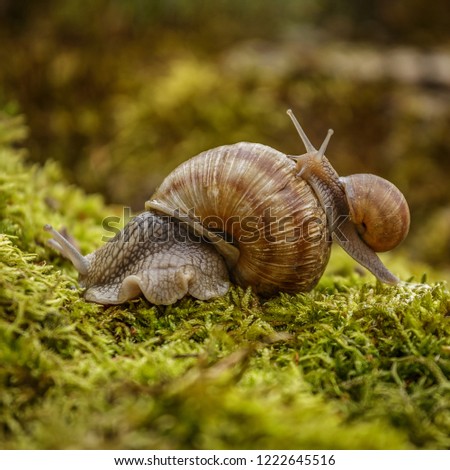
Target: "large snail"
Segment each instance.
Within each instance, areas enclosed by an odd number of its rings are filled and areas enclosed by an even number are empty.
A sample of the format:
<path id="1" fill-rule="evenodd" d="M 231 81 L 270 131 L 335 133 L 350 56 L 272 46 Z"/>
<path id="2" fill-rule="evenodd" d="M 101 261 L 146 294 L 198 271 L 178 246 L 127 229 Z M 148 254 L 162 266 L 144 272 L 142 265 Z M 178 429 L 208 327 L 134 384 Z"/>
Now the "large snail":
<path id="1" fill-rule="evenodd" d="M 256 292 L 266 296 L 281 292 L 295 293 L 312 290 L 322 275 L 329 259 L 332 239 L 341 245 L 346 252 L 383 282 L 395 285 L 399 280 L 382 263 L 375 252 L 391 250 L 404 239 L 409 229 L 409 209 L 404 196 L 393 184 L 375 175 L 358 174 L 340 178 L 324 154 L 332 133 L 331 129 L 318 151 L 314 148 L 290 109 L 289 114 L 308 152 L 300 156 L 289 156 L 265 145 L 244 142 L 220 147 L 203 152 L 180 165 L 166 178 L 145 206 L 146 211 L 131 220 L 124 230 L 94 253 L 84 256 L 60 234 L 47 224 L 44 228 L 54 236 L 48 243 L 72 262 L 79 273 L 79 284 L 85 288 L 84 296 L 86 300 L 104 304 L 118 304 L 143 294 L 153 304 L 170 304 L 188 294 L 199 299 L 207 299 L 226 294 L 230 280 L 242 286 L 251 286 Z"/>

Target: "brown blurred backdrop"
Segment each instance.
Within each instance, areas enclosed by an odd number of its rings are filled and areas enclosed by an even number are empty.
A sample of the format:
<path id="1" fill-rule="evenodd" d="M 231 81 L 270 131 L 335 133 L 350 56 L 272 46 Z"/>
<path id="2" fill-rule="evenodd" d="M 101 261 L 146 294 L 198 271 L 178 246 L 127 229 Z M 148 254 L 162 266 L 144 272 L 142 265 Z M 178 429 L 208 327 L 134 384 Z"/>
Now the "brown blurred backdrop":
<path id="1" fill-rule="evenodd" d="M 107 201 L 131 206 L 135 210 L 143 209 L 144 202 L 169 171 L 182 161 L 206 149 L 243 140 L 265 143 L 287 153 L 304 153 L 298 137 L 285 112 L 292 107 L 313 142 L 319 145 L 330 126 L 336 131 L 327 154 L 339 173 L 374 172 L 394 182 L 405 193 L 412 212 L 412 231 L 405 245 L 412 258 L 443 268 L 450 268 L 450 23 L 447 0 L 395 2 L 382 0 L 336 2 L 332 0 L 220 0 L 212 1 L 157 0 L 0 0 L 0 110 L 7 113 L 24 112 L 29 126 L 29 159 L 34 161 L 59 160 L 69 180 L 83 186 L 88 192 L 101 192 Z"/>

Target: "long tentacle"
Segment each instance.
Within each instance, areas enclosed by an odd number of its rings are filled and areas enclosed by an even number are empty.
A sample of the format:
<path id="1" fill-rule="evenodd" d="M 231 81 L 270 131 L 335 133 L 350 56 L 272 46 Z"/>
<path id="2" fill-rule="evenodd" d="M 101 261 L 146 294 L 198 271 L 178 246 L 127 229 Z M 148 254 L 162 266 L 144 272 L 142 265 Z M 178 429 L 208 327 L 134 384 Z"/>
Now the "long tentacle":
<path id="1" fill-rule="evenodd" d="M 50 239 L 48 242 L 50 246 L 51 246 L 65 257 L 71 261 L 78 272 L 83 275 L 87 275 L 89 268 L 89 263 L 87 259 L 78 251 L 76 247 L 72 244 L 61 234 L 57 231 L 50 225 L 46 224 L 43 229 L 53 235 L 54 239 Z"/>

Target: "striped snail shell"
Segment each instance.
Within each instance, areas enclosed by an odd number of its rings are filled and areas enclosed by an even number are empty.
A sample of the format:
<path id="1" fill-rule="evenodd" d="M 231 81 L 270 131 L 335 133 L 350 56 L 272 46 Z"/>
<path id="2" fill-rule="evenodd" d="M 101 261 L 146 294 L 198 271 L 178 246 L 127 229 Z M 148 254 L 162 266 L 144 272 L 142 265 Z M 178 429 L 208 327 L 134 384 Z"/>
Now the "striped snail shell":
<path id="1" fill-rule="evenodd" d="M 407 203 L 404 196 L 397 187 L 385 179 L 372 174 L 355 174 L 339 178 L 344 187 L 349 207 L 351 220 L 355 224 L 359 234 L 366 244 L 376 252 L 383 252 L 391 250 L 401 243 L 409 232 L 410 216 Z"/>
<path id="2" fill-rule="evenodd" d="M 289 292 L 308 291 L 314 287 L 322 275 L 330 254 L 330 244 L 325 212 L 307 181 L 296 176 L 296 164 L 284 154 L 264 145 L 243 142 L 206 151 L 182 164 L 167 177 L 146 205 L 146 209 L 157 210 L 172 216 L 176 215 L 184 220 L 194 219 L 210 232 L 218 232 L 224 236 L 213 243 L 217 250 L 222 253 L 229 267 L 233 281 L 242 286 L 252 286 L 259 294 L 270 295 L 280 291 Z"/>
<path id="3" fill-rule="evenodd" d="M 393 284 L 399 281 L 383 264 L 375 252 L 393 248 L 405 237 L 409 226 L 409 210 L 405 199 L 393 184 L 372 175 L 354 175 L 341 179 L 324 155 L 332 133 L 331 129 L 318 151 L 310 142 L 292 112 L 288 111 L 307 150 L 306 155 L 289 156 L 265 145 L 245 142 L 219 147 L 202 153 L 183 163 L 167 177 L 145 205 L 146 212 L 131 220 L 121 233 L 94 253 L 84 256 L 67 240 L 50 226 L 44 228 L 53 235 L 50 245 L 70 260 L 78 271 L 86 300 L 106 304 L 122 303 L 143 293 L 150 302 L 157 304 L 171 304 L 188 293 L 201 300 L 223 295 L 229 288 L 228 273 L 232 281 L 242 286 L 251 286 L 257 293 L 269 296 L 281 291 L 291 293 L 309 291 L 315 286 L 325 270 L 330 255 L 331 241 L 336 241 L 356 260 L 372 272 L 380 281 Z M 380 198 L 371 189 L 373 185 L 384 192 Z M 403 221 L 392 229 L 397 218 Z"/>

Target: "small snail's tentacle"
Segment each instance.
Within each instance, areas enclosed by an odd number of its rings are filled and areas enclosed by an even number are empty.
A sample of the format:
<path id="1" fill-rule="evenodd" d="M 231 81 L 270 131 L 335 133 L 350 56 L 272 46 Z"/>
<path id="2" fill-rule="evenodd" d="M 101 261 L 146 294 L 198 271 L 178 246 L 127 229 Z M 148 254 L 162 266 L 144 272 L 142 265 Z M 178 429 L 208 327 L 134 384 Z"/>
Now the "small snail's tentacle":
<path id="1" fill-rule="evenodd" d="M 386 268 L 374 251 L 363 242 L 358 233 L 355 225 L 351 222 L 350 218 L 344 218 L 332 235 L 333 240 L 337 242 L 350 256 L 367 269 L 378 279 L 382 282 L 389 284 L 397 284 L 400 280 Z"/>
<path id="2" fill-rule="evenodd" d="M 298 121 L 293 113 L 291 109 L 290 108 L 287 112 L 287 113 L 291 119 L 308 153 L 316 153 L 317 151 L 308 138 L 306 134 Z"/>
<path id="3" fill-rule="evenodd" d="M 307 136 L 305 132 L 296 118 L 291 109 L 288 109 L 287 113 L 291 119 L 308 153 L 313 155 L 319 160 L 324 156 L 331 137 L 334 133 L 333 129 L 329 129 L 325 138 L 319 150 L 314 147 Z"/>
<path id="4" fill-rule="evenodd" d="M 334 133 L 335 132 L 331 129 L 329 129 L 325 138 L 320 148 L 317 152 L 317 157 L 320 158 L 324 157 L 327 147 L 331 138 Z"/>
<path id="5" fill-rule="evenodd" d="M 54 238 L 49 240 L 47 243 L 62 255 L 71 261 L 77 271 L 82 275 L 87 275 L 89 268 L 89 263 L 88 259 L 81 254 L 74 245 L 69 242 L 64 236 L 57 231 L 56 231 L 51 225 L 47 224 L 44 226 L 44 230 L 52 234 Z"/>
<path id="6" fill-rule="evenodd" d="M 238 261 L 240 254 L 239 249 L 226 241 L 219 235 L 209 230 L 202 225 L 200 221 L 196 220 L 189 215 L 181 212 L 180 209 L 174 210 L 159 201 L 153 200 L 145 202 L 145 210 L 154 210 L 186 223 L 193 231 L 197 235 L 207 239 L 214 245 L 216 249 L 225 259 L 229 268 L 232 268 Z"/>
<path id="7" fill-rule="evenodd" d="M 300 156 L 290 156 L 296 163 L 297 176 L 307 181 L 313 189 L 327 215 L 327 220 L 330 231 L 334 230 L 337 221 L 340 217 L 348 214 L 348 209 L 342 184 L 339 180 L 339 176 L 325 156 L 325 152 L 332 136 L 334 131 L 330 128 L 318 151 L 314 148 L 291 110 L 287 111 L 294 124 L 305 146 L 308 153 Z"/>

